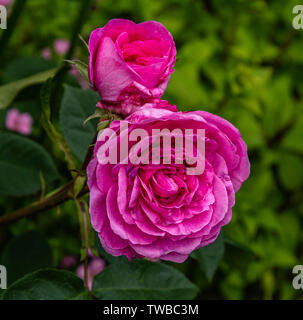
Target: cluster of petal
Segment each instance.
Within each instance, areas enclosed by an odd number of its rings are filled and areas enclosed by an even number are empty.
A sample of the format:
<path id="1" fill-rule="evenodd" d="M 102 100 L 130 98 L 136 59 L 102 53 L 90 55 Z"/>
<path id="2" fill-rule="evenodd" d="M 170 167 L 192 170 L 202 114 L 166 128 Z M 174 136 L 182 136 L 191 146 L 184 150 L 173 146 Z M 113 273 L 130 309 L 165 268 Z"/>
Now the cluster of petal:
<path id="1" fill-rule="evenodd" d="M 204 111 L 184 112 L 175 112 L 173 107 L 160 108 L 149 103 L 123 120 L 111 122 L 110 128 L 116 132 L 118 139 L 118 144 L 125 132 L 120 132 L 121 122 L 127 123 L 129 135 L 134 129 L 143 128 L 152 136 L 152 129 L 179 129 L 183 132 L 187 129 L 205 129 L 205 171 L 199 175 L 190 175 L 186 174 L 187 163 L 179 164 L 127 164 L 119 158 L 117 164 L 103 164 L 99 154 L 100 147 L 105 143 L 102 136 L 107 131 L 100 132 L 94 151 L 94 155 L 87 170 L 90 193 L 90 210 L 92 226 L 98 233 L 102 245 L 107 252 L 115 256 L 126 255 L 130 260 L 134 257 L 145 258 L 152 260 L 167 260 L 182 263 L 192 251 L 214 242 L 220 231 L 221 227 L 229 223 L 232 215 L 232 208 L 235 202 L 235 193 L 249 174 L 250 168 L 246 146 L 238 130 L 226 120 Z M 136 142 L 131 142 L 128 147 L 131 148 Z M 114 144 L 109 144 L 109 148 L 115 148 Z"/>
<path id="2" fill-rule="evenodd" d="M 94 90 L 99 92 L 101 100 L 97 107 L 111 110 L 122 115 L 128 115 L 135 111 L 145 103 L 150 102 L 161 97 L 166 89 L 176 58 L 176 49 L 172 36 L 160 22 L 149 21 L 138 24 L 128 20 L 120 19 L 113 19 L 102 28 L 98 28 L 92 32 L 89 41 L 89 77 Z"/>

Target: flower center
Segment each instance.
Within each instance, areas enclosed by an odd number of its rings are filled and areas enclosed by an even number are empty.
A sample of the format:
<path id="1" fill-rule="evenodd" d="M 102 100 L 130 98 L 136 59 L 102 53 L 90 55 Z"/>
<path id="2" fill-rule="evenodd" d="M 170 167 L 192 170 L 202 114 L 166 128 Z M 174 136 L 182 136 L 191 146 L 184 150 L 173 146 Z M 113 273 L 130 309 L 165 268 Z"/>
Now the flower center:
<path id="1" fill-rule="evenodd" d="M 166 53 L 166 46 L 162 41 L 158 40 L 147 40 L 143 41 L 135 41 L 126 43 L 122 46 L 121 50 L 125 61 L 130 64 L 134 64 L 138 65 L 145 66 L 155 63 L 164 58 Z"/>

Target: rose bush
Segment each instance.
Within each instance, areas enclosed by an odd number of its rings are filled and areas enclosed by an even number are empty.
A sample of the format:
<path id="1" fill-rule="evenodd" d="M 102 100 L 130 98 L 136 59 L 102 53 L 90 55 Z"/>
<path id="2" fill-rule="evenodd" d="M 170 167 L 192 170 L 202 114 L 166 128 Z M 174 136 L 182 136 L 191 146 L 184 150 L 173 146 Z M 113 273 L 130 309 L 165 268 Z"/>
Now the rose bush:
<path id="1" fill-rule="evenodd" d="M 160 22 L 149 21 L 138 24 L 128 20 L 118 19 L 113 19 L 106 24 L 103 28 L 98 28 L 92 32 L 89 41 L 89 77 L 92 84 L 93 88 L 99 92 L 101 100 L 98 104 L 99 107 L 114 111 L 123 115 L 127 115 L 133 112 L 145 103 L 162 96 L 167 86 L 176 58 L 176 51 L 174 41 L 171 35 Z"/>
<path id="2" fill-rule="evenodd" d="M 0 4 L 11 2 L 6 11 L 13 19 L 1 38 L 0 107 L 0 230 L 0 264 L 6 267 L 8 289 L 0 293 L 1 299 L 192 299 L 302 299 L 302 291 L 294 289 L 290 283 L 290 272 L 303 255 L 302 244 L 303 214 L 302 189 L 303 185 L 302 140 L 303 118 L 300 103 L 303 97 L 301 68 L 303 42 L 299 41 L 300 31 L 290 32 L 293 17 L 292 9 L 296 1 L 248 1 L 244 5 L 238 1 L 203 1 L 199 2 L 176 0 L 146 2 L 114 1 L 52 1 L 45 7 L 38 1 L 0 0 Z M 153 263 L 140 258 L 129 262 L 105 253 L 100 243 L 94 243 L 94 234 L 85 216 L 89 196 L 83 171 L 91 154 L 91 146 L 97 130 L 95 119 L 82 126 L 83 122 L 94 113 L 103 119 L 103 128 L 115 117 L 95 108 L 100 98 L 97 91 L 83 90 L 77 86 L 86 80 L 87 48 L 76 39 L 75 34 L 82 34 L 84 40 L 98 26 L 102 27 L 113 17 L 123 17 L 141 22 L 148 20 L 160 20 L 173 35 L 180 57 L 165 94 L 168 100 L 182 106 L 182 112 L 200 109 L 222 116 L 238 128 L 248 148 L 252 167 L 250 177 L 236 194 L 236 204 L 232 209 L 233 217 L 231 223 L 223 227 L 224 236 L 219 236 L 214 243 L 194 251 L 181 267 L 171 262 Z M 95 278 L 92 294 L 88 293 L 76 273 L 77 266 L 82 263 L 87 246 L 106 260 L 107 269 Z M 75 78 L 71 77 L 66 67 L 61 69 L 64 57 L 55 51 L 54 44 L 55 39 L 67 39 L 72 43 L 67 59 L 84 61 L 85 65 L 74 61 L 81 69 L 82 81 L 74 68 L 69 71 Z M 9 112 L 14 108 L 33 117 L 32 132 L 29 137 L 18 134 L 20 118 Z M 57 67 L 61 68 L 60 77 L 32 86 L 31 77 L 45 81 L 54 75 L 52 69 Z M 74 198 L 79 192 L 78 203 Z M 239 251 L 239 246 L 248 249 Z M 18 16 L 18 23 L 12 22 Z M 156 107 L 166 108 L 164 104 Z"/>
<path id="3" fill-rule="evenodd" d="M 89 165 L 87 170 L 90 193 L 90 210 L 92 225 L 99 235 L 100 240 L 105 250 L 115 256 L 126 255 L 131 261 L 133 257 L 168 260 L 176 262 L 183 262 L 193 250 L 208 245 L 216 239 L 222 226 L 226 225 L 230 221 L 232 214 L 232 208 L 235 202 L 235 193 L 240 187 L 243 181 L 247 179 L 250 169 L 246 145 L 241 138 L 239 131 L 227 121 L 219 117 L 204 111 L 186 112 L 174 112 L 168 108 L 160 109 L 150 104 L 144 106 L 124 120 L 112 122 L 109 128 L 100 133 L 94 150 L 94 156 Z M 116 164 L 104 163 L 104 158 L 100 151 L 105 143 L 108 143 L 108 152 L 117 146 L 110 138 L 106 140 L 106 136 L 110 136 L 110 132 L 117 134 L 117 141 L 122 143 L 122 137 L 125 133 L 121 126 L 121 122 L 128 125 L 128 135 L 137 128 L 145 129 L 150 138 L 152 134 L 152 129 L 181 129 L 183 133 L 187 129 L 205 129 L 205 171 L 199 175 L 188 175 L 186 171 L 187 165 L 184 161 L 182 164 L 161 164 L 126 163 L 121 155 Z M 130 142 L 128 148 L 130 157 L 132 148 L 137 142 Z"/>

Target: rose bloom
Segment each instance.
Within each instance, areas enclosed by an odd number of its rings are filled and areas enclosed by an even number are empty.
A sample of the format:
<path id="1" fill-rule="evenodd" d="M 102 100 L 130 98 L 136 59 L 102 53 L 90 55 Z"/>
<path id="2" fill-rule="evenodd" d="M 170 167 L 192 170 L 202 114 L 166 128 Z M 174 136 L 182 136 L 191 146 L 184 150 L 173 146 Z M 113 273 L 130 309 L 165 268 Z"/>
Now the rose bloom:
<path id="1" fill-rule="evenodd" d="M 106 24 L 103 28 L 98 28 L 92 32 L 89 41 L 89 77 L 94 90 L 99 92 L 101 99 L 97 106 L 103 108 L 110 110 L 123 115 L 127 115 L 135 111 L 146 102 L 150 102 L 155 98 L 160 98 L 163 94 L 169 81 L 170 75 L 173 71 L 176 55 L 175 45 L 171 35 L 160 22 L 149 21 L 138 24 L 128 20 L 118 19 L 113 19 Z"/>
<path id="2" fill-rule="evenodd" d="M 53 45 L 54 47 L 54 51 L 59 55 L 63 55 L 67 53 L 70 47 L 70 41 L 65 39 L 58 39 L 56 40 L 55 40 Z"/>
<path id="3" fill-rule="evenodd" d="M 64 269 L 67 269 L 75 265 L 77 261 L 76 257 L 72 255 L 65 255 L 60 262 L 60 267 Z"/>
<path id="4" fill-rule="evenodd" d="M 152 129 L 167 129 L 172 130 L 178 128 L 182 130 L 193 129 L 194 136 L 197 129 L 205 129 L 205 171 L 198 175 L 191 175 L 187 174 L 188 163 L 176 164 L 172 160 L 172 164 L 139 164 L 126 163 L 122 158 L 118 159 L 118 164 L 103 164 L 101 147 L 110 140 L 103 139 L 108 133 L 106 129 L 99 134 L 94 151 L 94 155 L 87 170 L 90 193 L 90 210 L 92 226 L 98 233 L 102 245 L 107 252 L 115 256 L 126 255 L 130 261 L 134 257 L 155 260 L 161 259 L 182 263 L 192 251 L 214 242 L 220 232 L 221 227 L 230 222 L 232 215 L 232 208 L 235 202 L 235 192 L 239 190 L 241 183 L 249 177 L 250 167 L 246 146 L 238 130 L 226 120 L 204 111 L 184 112 L 176 112 L 166 109 L 155 108 L 151 105 L 146 105 L 124 120 L 117 120 L 111 123 L 110 129 L 117 133 L 117 142 L 121 141 L 125 132 L 120 130 L 121 122 L 128 125 L 128 134 L 137 128 L 145 129 L 150 138 Z M 137 143 L 129 141 L 128 151 Z M 109 143 L 108 152 L 115 147 L 115 143 Z"/>
<path id="5" fill-rule="evenodd" d="M 52 57 L 52 53 L 50 49 L 51 48 L 44 48 L 41 53 L 42 57 L 46 60 L 50 60 Z"/>

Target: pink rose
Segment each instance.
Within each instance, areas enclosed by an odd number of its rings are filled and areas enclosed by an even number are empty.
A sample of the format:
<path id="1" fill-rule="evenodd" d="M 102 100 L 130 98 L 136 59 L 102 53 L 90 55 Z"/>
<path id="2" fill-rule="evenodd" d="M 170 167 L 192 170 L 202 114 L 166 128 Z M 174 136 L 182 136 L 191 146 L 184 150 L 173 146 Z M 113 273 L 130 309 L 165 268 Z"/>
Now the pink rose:
<path id="1" fill-rule="evenodd" d="M 54 49 L 57 54 L 62 55 L 66 54 L 68 51 L 70 47 L 70 43 L 69 40 L 63 39 L 58 39 L 54 41 Z"/>
<path id="2" fill-rule="evenodd" d="M 50 60 L 52 57 L 52 53 L 50 49 L 51 48 L 44 48 L 41 53 L 42 57 L 46 60 Z"/>
<path id="3" fill-rule="evenodd" d="M 65 255 L 60 262 L 60 267 L 64 269 L 67 269 L 75 265 L 77 261 L 75 256 L 71 255 Z"/>
<path id="4" fill-rule="evenodd" d="M 226 120 L 204 111 L 184 112 L 174 112 L 168 109 L 158 109 L 150 105 L 143 107 L 124 120 L 111 122 L 110 129 L 106 129 L 99 134 L 92 159 L 87 170 L 90 193 L 90 211 L 92 226 L 98 233 L 102 245 L 107 252 L 115 256 L 126 255 L 130 261 L 133 257 L 155 259 L 183 262 L 192 251 L 215 241 L 222 227 L 231 221 L 232 209 L 235 202 L 235 193 L 249 176 L 250 168 L 246 146 L 238 130 Z M 180 129 L 183 137 L 185 130 L 193 129 L 190 136 L 187 132 L 186 140 L 190 137 L 196 142 L 198 129 L 204 129 L 205 152 L 204 171 L 199 174 L 187 174 L 191 166 L 189 160 L 182 160 L 180 164 L 164 164 L 164 160 L 156 164 L 125 162 L 137 153 L 134 148 L 139 143 L 128 141 L 127 156 L 118 154 L 117 164 L 105 163 L 102 150 L 107 142 L 107 154 L 126 146 L 125 137 L 126 124 L 128 128 L 128 136 L 137 129 L 144 129 L 149 135 L 140 141 L 149 144 L 156 136 L 152 129 Z M 187 150 L 180 148 L 184 157 L 188 157 Z M 113 141 L 114 135 L 117 135 L 117 147 Z M 167 147 L 162 145 L 162 155 Z M 180 159 L 175 154 L 175 160 Z"/>
<path id="5" fill-rule="evenodd" d="M 146 102 L 150 102 L 155 98 L 160 98 L 163 94 L 169 81 L 170 75 L 173 71 L 176 55 L 175 45 L 171 34 L 167 31 L 163 25 L 158 22 L 150 21 L 137 24 L 129 20 L 115 19 L 110 21 L 102 28 L 98 28 L 92 32 L 89 41 L 89 49 L 90 53 L 89 62 L 89 77 L 94 89 L 98 91 L 101 97 L 98 107 L 112 110 L 123 115 L 128 115 L 136 110 Z"/>
<path id="6" fill-rule="evenodd" d="M 26 113 L 20 113 L 18 109 L 12 108 L 7 112 L 6 119 L 6 126 L 8 130 L 15 131 L 20 133 L 24 135 L 30 135 L 32 131 L 32 124 L 33 120 L 30 114 Z"/>

